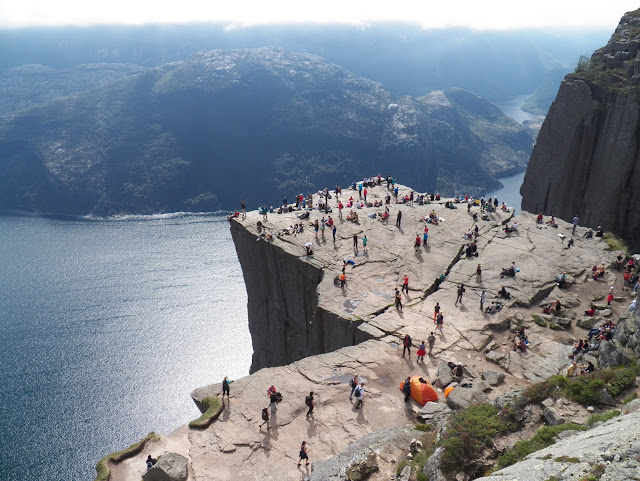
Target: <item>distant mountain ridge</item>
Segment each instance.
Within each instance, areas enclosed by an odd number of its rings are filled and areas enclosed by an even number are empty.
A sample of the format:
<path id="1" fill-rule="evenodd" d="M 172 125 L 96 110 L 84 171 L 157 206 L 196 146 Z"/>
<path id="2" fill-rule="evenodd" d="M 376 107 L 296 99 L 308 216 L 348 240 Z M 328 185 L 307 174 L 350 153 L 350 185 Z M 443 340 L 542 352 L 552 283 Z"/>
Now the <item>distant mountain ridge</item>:
<path id="1" fill-rule="evenodd" d="M 77 95 L 0 118 L 0 168 L 9 174 L 0 178 L 0 207 L 85 214 L 148 213 L 174 211 L 209 211 L 237 206 L 242 197 L 252 206 L 276 202 L 285 194 L 315 191 L 338 179 L 345 185 L 366 175 L 391 173 L 426 191 L 439 190 L 442 194 L 476 193 L 498 186 L 497 177 L 525 169 L 534 134 L 502 114 L 490 101 L 459 89 L 435 92 L 420 98 L 395 98 L 378 83 L 355 75 L 315 55 L 296 54 L 275 48 L 199 52 L 185 61 L 149 69 Z"/>

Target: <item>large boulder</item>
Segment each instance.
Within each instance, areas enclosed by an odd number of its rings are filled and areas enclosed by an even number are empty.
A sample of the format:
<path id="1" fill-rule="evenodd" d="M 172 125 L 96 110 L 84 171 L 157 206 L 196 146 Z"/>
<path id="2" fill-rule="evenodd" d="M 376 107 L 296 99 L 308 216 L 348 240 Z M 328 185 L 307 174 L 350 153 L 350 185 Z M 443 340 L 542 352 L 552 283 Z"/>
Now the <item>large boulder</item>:
<path id="1" fill-rule="evenodd" d="M 463 409 L 475 405 L 490 402 L 487 396 L 483 391 L 482 386 L 478 384 L 473 384 L 469 382 L 465 382 L 453 389 L 447 398 L 447 405 L 452 409 Z"/>
<path id="2" fill-rule="evenodd" d="M 566 420 L 552 407 L 546 407 L 543 411 L 543 416 L 547 424 L 551 426 L 561 425 L 566 423 Z"/>
<path id="3" fill-rule="evenodd" d="M 501 372 L 497 372 L 492 370 L 483 371 L 481 376 L 483 380 L 484 380 L 491 386 L 496 386 L 500 384 L 505 378 L 505 374 Z"/>
<path id="4" fill-rule="evenodd" d="M 155 465 L 150 469 L 144 473 L 142 477 L 143 481 L 186 481 L 188 477 L 188 459 L 181 455 L 176 453 L 166 453 L 160 457 Z"/>
<path id="5" fill-rule="evenodd" d="M 434 425 L 443 424 L 448 419 L 452 412 L 452 411 L 447 405 L 443 403 L 431 402 L 427 402 L 421 409 L 418 415 L 425 423 Z"/>
<path id="6" fill-rule="evenodd" d="M 454 378 L 452 374 L 451 369 L 446 361 L 440 361 L 438 365 L 437 376 L 435 383 L 436 386 L 443 389 L 447 386 L 452 382 L 453 382 Z"/>

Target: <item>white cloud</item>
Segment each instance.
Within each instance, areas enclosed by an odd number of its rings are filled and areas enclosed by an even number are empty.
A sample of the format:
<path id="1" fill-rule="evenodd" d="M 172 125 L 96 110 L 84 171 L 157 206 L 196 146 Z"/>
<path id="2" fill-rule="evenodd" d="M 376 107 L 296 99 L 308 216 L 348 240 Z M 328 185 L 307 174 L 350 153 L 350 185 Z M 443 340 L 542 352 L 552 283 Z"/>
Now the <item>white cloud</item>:
<path id="1" fill-rule="evenodd" d="M 482 29 L 510 29 L 536 27 L 599 27 L 613 29 L 624 12 L 638 8 L 637 0 L 612 0 L 607 2 L 588 0 L 539 0 L 535 2 L 524 2 L 516 0 L 495 0 L 481 1 L 459 0 L 454 1 L 438 0 L 367 0 L 262 0 L 184 0 L 166 3 L 162 0 L 111 0 L 107 1 L 83 0 L 0 0 L 0 26 L 13 26 L 115 23 L 137 24 L 146 23 L 176 23 L 196 21 L 211 21 L 242 25 L 277 23 L 301 23 L 305 22 L 366 24 L 385 21 L 415 22 L 427 28 L 461 26 Z"/>

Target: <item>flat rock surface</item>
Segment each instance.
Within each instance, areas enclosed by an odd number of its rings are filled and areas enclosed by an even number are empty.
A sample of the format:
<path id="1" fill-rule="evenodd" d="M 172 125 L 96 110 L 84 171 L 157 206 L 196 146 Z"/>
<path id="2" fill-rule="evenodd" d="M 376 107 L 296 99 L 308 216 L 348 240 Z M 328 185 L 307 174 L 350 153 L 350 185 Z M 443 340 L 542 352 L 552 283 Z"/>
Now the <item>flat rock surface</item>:
<path id="1" fill-rule="evenodd" d="M 614 256 L 599 239 L 576 238 L 574 246 L 567 250 L 554 228 L 536 226 L 535 218 L 527 213 L 513 218 L 507 213 L 492 213 L 487 221 L 479 221 L 478 258 L 461 258 L 463 234 L 475 225 L 464 204 L 451 211 L 441 203 L 409 206 L 392 203 L 390 220 L 386 224 L 367 216 L 384 208 L 359 208 L 360 224 L 345 221 L 350 209 L 345 209 L 344 220 L 339 220 L 334 198 L 330 200 L 338 232 L 334 244 L 329 227 L 316 238 L 311 223 L 327 215 L 313 210 L 302 235 L 275 235 L 299 221 L 296 213 L 268 214 L 267 229 L 274 234 L 273 246 L 286 252 L 291 263 L 310 263 L 321 268 L 324 274 L 317 288 L 318 308 L 350 322 L 360 323 L 359 333 L 367 332 L 367 341 L 285 365 L 260 370 L 231 384 L 231 395 L 220 418 L 202 431 L 183 427 L 151 444 L 135 457 L 112 467 L 112 481 L 138 481 L 145 470 L 144 458 L 170 451 L 184 455 L 190 462 L 189 480 L 206 481 L 303 479 L 312 469 L 296 466 L 301 442 L 307 440 L 311 464 L 336 456 L 365 435 L 415 422 L 420 407 L 415 401 L 405 404 L 399 386 L 407 375 L 419 375 L 433 383 L 437 379 L 439 362 L 462 362 L 467 369 L 465 379 L 472 378 L 489 399 L 563 371 L 568 365 L 572 334 L 539 327 L 532 320 L 532 313 L 540 313 L 539 305 L 555 288 L 554 276 L 565 270 L 575 282 L 562 297 L 573 300 L 572 289 L 589 280 L 587 272 L 592 265 L 612 263 Z M 438 331 L 432 355 L 417 363 L 417 344 L 435 330 L 433 307 L 438 302 L 444 315 L 444 330 Z M 271 429 L 259 428 L 261 410 L 268 405 L 265 389 L 274 384 L 285 397 L 271 421 Z M 480 310 L 480 293 L 487 292 L 486 308 L 502 285 L 513 295 L 501 311 L 491 315 Z M 356 373 L 366 379 L 364 405 L 358 410 L 349 398 L 349 378 Z M 429 224 L 429 243 L 416 251 L 413 246 L 416 235 L 422 235 L 425 224 L 422 218 L 433 210 L 446 220 L 436 226 Z M 531 347 L 523 353 L 513 351 L 513 330 L 520 324 L 527 327 Z M 480 379 L 479 373 L 488 369 L 504 374 L 505 379 L 491 390 Z M 409 292 L 402 295 L 403 311 L 396 310 L 393 303 L 394 288 L 400 288 L 404 275 L 409 276 Z M 232 220 L 257 237 L 256 224 L 263 216 L 249 211 L 246 220 Z M 343 258 L 353 259 L 355 266 L 346 268 L 347 282 L 344 290 L 334 284 L 334 277 L 340 274 Z M 307 419 L 304 398 L 312 390 L 317 404 L 314 415 Z M 220 394 L 221 387 L 217 379 L 215 384 L 198 389 L 197 397 Z M 402 339 L 407 332 L 414 340 L 410 356 L 402 357 Z M 515 277 L 500 278 L 500 270 L 514 261 L 519 270 Z M 387 192 L 385 186 L 370 188 L 367 200 L 383 199 Z M 501 224 L 518 221 L 518 231 L 505 235 Z M 358 198 L 358 192 L 344 188 L 341 199 Z M 467 287 L 460 304 L 455 302 L 459 283 Z M 448 277 L 437 290 L 434 281 L 441 272 Z M 314 255 L 306 257 L 304 243 L 313 242 Z M 254 345 L 268 346 L 269 339 L 253 337 Z M 493 362 L 486 359 L 483 350 L 491 343 Z M 403 210 L 401 229 L 395 226 L 397 211 Z M 354 252 L 352 234 L 359 235 L 358 253 Z M 361 238 L 366 234 L 369 242 L 364 253 Z M 482 265 L 482 277 L 475 276 L 478 263 Z M 289 302 L 309 302 L 293 296 Z M 401 196 L 411 190 L 400 185 Z M 296 319 L 302 330 L 306 320 Z M 441 404 L 445 394 L 438 388 Z M 560 229 L 569 228 L 561 220 Z"/>

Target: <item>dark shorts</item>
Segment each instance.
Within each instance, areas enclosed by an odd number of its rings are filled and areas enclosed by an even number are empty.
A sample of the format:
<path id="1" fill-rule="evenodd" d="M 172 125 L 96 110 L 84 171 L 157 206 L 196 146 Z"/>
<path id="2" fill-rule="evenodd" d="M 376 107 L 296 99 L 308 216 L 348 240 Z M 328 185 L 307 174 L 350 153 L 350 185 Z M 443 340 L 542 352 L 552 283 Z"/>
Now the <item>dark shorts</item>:
<path id="1" fill-rule="evenodd" d="M 305 452 L 301 450 L 300 453 L 300 459 L 308 459 L 308 456 Z"/>

